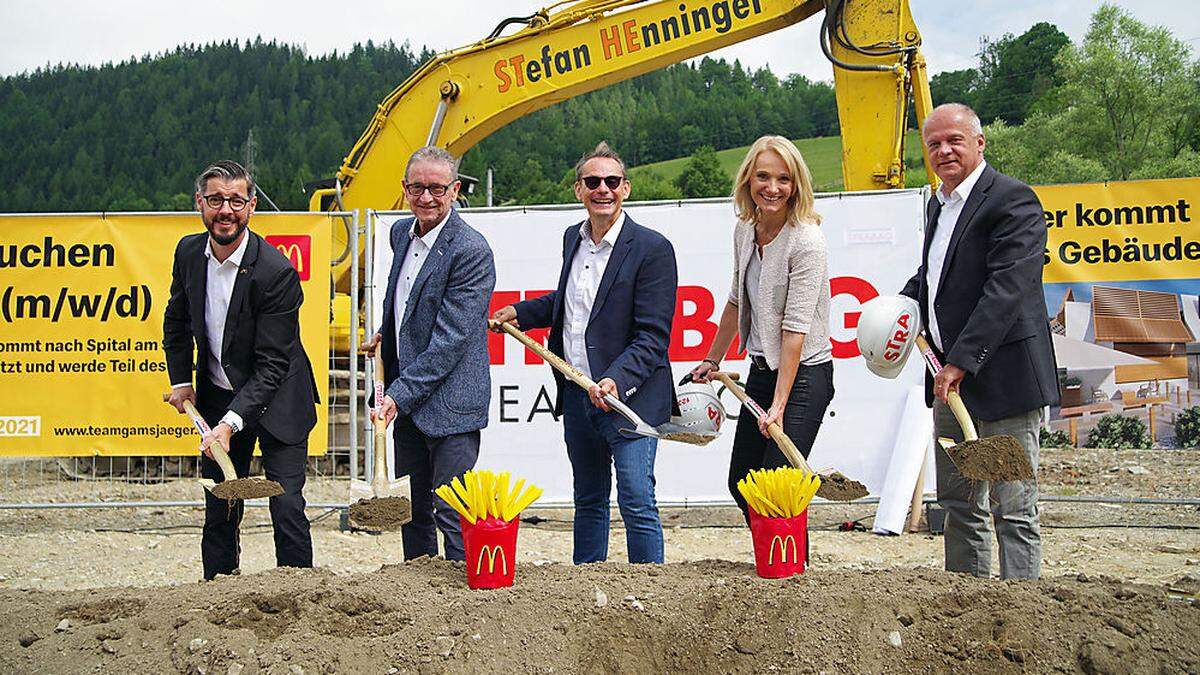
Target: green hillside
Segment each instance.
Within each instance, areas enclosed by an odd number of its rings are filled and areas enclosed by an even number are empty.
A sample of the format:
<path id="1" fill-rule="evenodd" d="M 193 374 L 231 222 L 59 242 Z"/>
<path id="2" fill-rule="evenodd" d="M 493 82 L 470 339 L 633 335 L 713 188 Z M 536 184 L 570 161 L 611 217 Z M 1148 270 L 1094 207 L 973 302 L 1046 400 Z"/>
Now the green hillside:
<path id="1" fill-rule="evenodd" d="M 794 140 L 813 175 L 814 189 L 818 192 L 842 191 L 843 187 L 841 168 L 841 149 L 840 136 L 813 138 Z M 924 184 L 926 175 L 923 165 L 920 136 L 915 130 L 907 133 L 905 149 L 906 182 L 909 187 Z M 636 179 L 638 175 L 647 171 L 652 171 L 672 182 L 683 170 L 690 158 L 683 157 L 630 168 L 630 177 Z M 716 152 L 721 166 L 731 180 L 748 149 L 749 145 Z"/>

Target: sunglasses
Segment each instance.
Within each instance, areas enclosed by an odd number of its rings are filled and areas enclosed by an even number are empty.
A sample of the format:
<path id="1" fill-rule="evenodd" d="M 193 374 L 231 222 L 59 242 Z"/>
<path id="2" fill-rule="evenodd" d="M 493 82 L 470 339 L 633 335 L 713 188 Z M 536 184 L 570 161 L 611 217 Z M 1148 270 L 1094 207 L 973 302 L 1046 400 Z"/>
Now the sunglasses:
<path id="1" fill-rule="evenodd" d="M 624 176 L 611 175 L 603 177 L 595 176 L 585 176 L 581 179 L 587 189 L 592 190 L 598 189 L 602 181 L 611 190 L 616 190 L 625 180 Z"/>

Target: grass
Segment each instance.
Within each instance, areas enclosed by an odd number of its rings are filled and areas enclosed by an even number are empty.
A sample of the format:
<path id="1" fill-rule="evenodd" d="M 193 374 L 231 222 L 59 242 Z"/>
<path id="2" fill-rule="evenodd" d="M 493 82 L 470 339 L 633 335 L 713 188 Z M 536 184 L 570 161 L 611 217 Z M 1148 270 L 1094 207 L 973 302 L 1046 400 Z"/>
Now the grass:
<path id="1" fill-rule="evenodd" d="M 841 191 L 843 187 L 841 164 L 841 137 L 821 137 L 794 140 L 813 176 L 814 188 L 817 192 L 828 192 Z M 922 158 L 920 137 L 916 131 L 911 131 L 906 135 L 905 152 L 906 165 L 913 167 L 906 171 L 906 184 L 911 187 L 925 184 L 926 175 Z M 683 170 L 690 157 L 682 157 L 630 168 L 630 178 L 636 178 L 641 173 L 652 171 L 672 182 Z M 717 151 L 720 165 L 732 182 L 733 176 L 750 146 Z"/>

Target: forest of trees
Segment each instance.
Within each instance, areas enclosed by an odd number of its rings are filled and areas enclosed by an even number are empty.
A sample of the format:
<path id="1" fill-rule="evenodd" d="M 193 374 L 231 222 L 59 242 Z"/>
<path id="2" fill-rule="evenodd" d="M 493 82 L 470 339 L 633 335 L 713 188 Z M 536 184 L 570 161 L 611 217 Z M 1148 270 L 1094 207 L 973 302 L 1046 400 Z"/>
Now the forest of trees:
<path id="1" fill-rule="evenodd" d="M 260 184 L 280 209 L 305 210 L 304 183 L 332 176 L 380 101 L 432 54 L 389 43 L 358 46 L 348 52 L 310 58 L 301 48 L 260 41 L 181 46 L 170 53 L 99 67 L 58 66 L 0 79 L 0 143 L 5 150 L 0 212 L 190 209 L 193 176 L 210 160 L 225 157 L 251 161 Z M 978 68 L 941 72 L 930 81 L 934 102 L 959 101 L 975 106 L 986 126 L 988 161 L 1030 184 L 1200 175 L 1200 61 L 1167 29 L 1143 25 L 1124 10 L 1104 4 L 1094 13 L 1088 35 L 1076 46 L 1054 25 L 1039 22 L 1022 34 L 982 40 Z M 703 58 L 696 62 L 672 66 L 571 99 L 521 118 L 483 140 L 463 158 L 461 172 L 482 179 L 491 166 L 496 204 L 572 201 L 570 168 L 580 154 L 607 139 L 632 166 L 692 155 L 692 166 L 675 181 L 639 175 L 638 199 L 727 194 L 713 151 L 746 145 L 767 132 L 795 139 L 839 135 L 833 86 L 794 74 L 781 80 L 766 68 L 752 71 L 720 59 Z M 483 189 L 472 200 L 482 204 Z"/>
<path id="2" fill-rule="evenodd" d="M 0 193 L 0 212 L 189 209 L 193 176 L 211 159 L 226 157 L 244 160 L 252 144 L 255 175 L 267 194 L 282 209 L 306 209 L 304 183 L 332 176 L 380 101 L 430 55 L 392 44 L 358 46 L 348 53 L 310 58 L 300 48 L 259 41 L 181 47 L 170 53 L 104 67 L 57 67 L 0 79 L 0 139 L 8 159 L 0 166 L 7 189 Z M 739 64 L 705 58 L 695 65 L 677 65 L 587 94 L 524 117 L 484 140 L 463 159 L 462 172 L 482 178 L 490 165 L 494 170 L 496 202 L 562 201 L 571 197 L 562 187 L 562 176 L 580 154 L 605 138 L 633 165 L 684 156 L 703 146 L 736 147 L 770 131 L 796 137 L 837 135 L 838 127 L 832 86 L 793 75 L 782 82 L 766 69 L 748 73 Z"/>

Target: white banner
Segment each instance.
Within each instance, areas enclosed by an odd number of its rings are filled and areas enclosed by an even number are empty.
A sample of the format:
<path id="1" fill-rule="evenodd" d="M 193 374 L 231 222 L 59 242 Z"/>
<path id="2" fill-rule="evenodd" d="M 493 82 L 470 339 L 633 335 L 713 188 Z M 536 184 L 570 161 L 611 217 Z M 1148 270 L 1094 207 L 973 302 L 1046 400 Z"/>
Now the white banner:
<path id="1" fill-rule="evenodd" d="M 819 196 L 817 206 L 828 243 L 831 284 L 831 337 L 834 349 L 835 394 L 809 460 L 817 471 L 830 466 L 867 485 L 874 494 L 882 488 L 909 387 L 922 382 L 921 360 L 912 358 L 899 378 L 888 381 L 872 376 L 864 366 L 854 341 L 858 306 L 878 294 L 895 294 L 916 270 L 920 253 L 923 205 L 921 190 L 900 191 Z M 491 335 L 492 391 L 489 426 L 483 431 L 479 467 L 508 471 L 546 489 L 540 504 L 571 503 L 571 473 L 560 422 L 551 413 L 555 389 L 550 367 L 509 337 Z M 674 244 L 679 272 L 679 289 L 670 354 L 676 382 L 704 357 L 729 292 L 733 264 L 732 241 L 734 218 L 729 200 L 626 205 L 635 221 L 663 233 Z M 584 218 L 582 207 L 518 207 L 505 209 L 469 209 L 461 212 L 463 219 L 487 238 L 495 254 L 497 281 L 493 308 L 555 289 L 561 266 L 563 230 Z M 657 495 L 661 503 L 732 503 L 726 483 L 738 402 L 728 392 L 722 397 L 730 417 L 719 439 L 703 447 L 660 441 L 656 467 Z M 374 317 L 380 317 L 392 256 L 388 235 L 397 214 L 380 215 L 375 222 Z M 725 360 L 725 368 L 748 374 L 745 356 Z M 545 343 L 545 331 L 530 332 Z"/>

